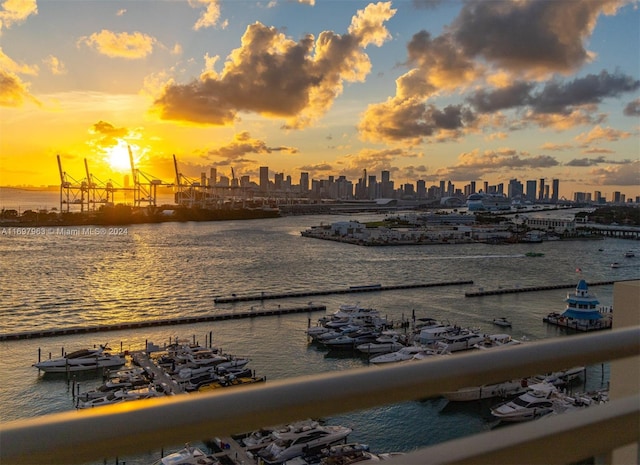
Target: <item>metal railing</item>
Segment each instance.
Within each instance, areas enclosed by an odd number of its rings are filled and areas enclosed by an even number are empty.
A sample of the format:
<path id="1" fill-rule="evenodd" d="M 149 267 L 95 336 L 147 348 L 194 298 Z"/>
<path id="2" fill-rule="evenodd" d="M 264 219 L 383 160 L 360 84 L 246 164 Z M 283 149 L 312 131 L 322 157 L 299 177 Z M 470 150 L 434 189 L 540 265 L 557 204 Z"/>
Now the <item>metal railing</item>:
<path id="1" fill-rule="evenodd" d="M 205 437 L 223 437 L 273 424 L 285 423 L 310 417 L 323 417 L 345 412 L 433 396 L 463 387 L 486 384 L 574 366 L 594 364 L 640 355 L 640 325 L 629 328 L 544 340 L 502 349 L 480 351 L 384 368 L 365 368 L 276 381 L 204 394 L 186 395 L 132 402 L 85 411 L 73 411 L 0 425 L 0 463 L 79 463 L 147 451 L 165 444 L 178 444 Z M 611 400 L 608 404 L 477 435 L 422 449 L 387 463 L 391 464 L 468 463 L 567 463 L 585 459 L 637 441 L 640 434 L 640 396 Z"/>

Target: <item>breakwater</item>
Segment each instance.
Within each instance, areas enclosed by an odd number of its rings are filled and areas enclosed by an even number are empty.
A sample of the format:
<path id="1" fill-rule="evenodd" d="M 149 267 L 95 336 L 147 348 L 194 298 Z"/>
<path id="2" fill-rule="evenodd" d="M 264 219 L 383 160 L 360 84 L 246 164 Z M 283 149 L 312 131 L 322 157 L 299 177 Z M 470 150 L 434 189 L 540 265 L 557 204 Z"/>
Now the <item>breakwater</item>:
<path id="1" fill-rule="evenodd" d="M 148 327 L 167 326 L 206 322 L 280 315 L 305 312 L 326 311 L 326 306 L 322 305 L 306 305 L 299 307 L 280 307 L 272 309 L 260 309 L 241 312 L 230 312 L 217 314 L 154 320 L 118 323 L 105 325 L 81 326 L 66 328 L 36 330 L 21 332 L 0 334 L 0 341 L 28 339 L 101 332 L 143 328 Z"/>
<path id="2" fill-rule="evenodd" d="M 473 291 L 465 292 L 465 297 L 478 297 L 492 295 L 509 294 L 527 292 L 531 292 L 549 290 L 572 288 L 576 288 L 576 283 L 572 283 L 570 284 L 544 285 L 527 287 L 507 288 L 502 288 L 490 290 L 486 290 L 482 289 L 477 291 Z M 594 282 L 588 283 L 589 286 L 610 285 L 614 284 L 616 281 L 602 281 L 600 282 Z"/>
<path id="3" fill-rule="evenodd" d="M 214 298 L 214 303 L 227 303 L 249 301 L 256 301 L 298 297 L 304 297 L 326 295 L 384 291 L 422 288 L 446 286 L 461 285 L 468 285 L 473 284 L 473 280 L 464 280 L 462 281 L 454 281 L 434 283 L 421 283 L 394 285 L 384 286 L 379 284 L 359 286 L 352 286 L 347 288 L 322 290 L 312 290 L 295 292 L 277 293 L 270 294 L 265 292 L 254 295 L 244 295 L 240 296 L 233 294 L 227 297 L 218 297 Z"/>

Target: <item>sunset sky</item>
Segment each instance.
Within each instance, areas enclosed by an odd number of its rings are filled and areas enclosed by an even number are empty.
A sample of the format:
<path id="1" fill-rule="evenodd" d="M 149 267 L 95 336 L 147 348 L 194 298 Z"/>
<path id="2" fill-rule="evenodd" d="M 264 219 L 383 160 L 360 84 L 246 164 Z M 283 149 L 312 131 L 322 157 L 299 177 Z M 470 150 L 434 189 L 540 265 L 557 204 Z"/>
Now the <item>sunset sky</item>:
<path id="1" fill-rule="evenodd" d="M 181 172 L 194 179 L 213 166 L 223 175 L 249 175 L 257 183 L 259 165 L 290 175 L 296 185 L 303 170 L 314 180 L 343 175 L 355 182 L 364 170 L 379 177 L 381 170 L 389 170 L 396 185 L 421 179 L 431 185 L 449 179 L 459 188 L 470 181 L 496 183 L 512 179 L 560 178 L 560 195 L 572 199 L 574 192 L 600 191 L 610 200 L 615 190 L 635 198 L 640 192 L 640 4 L 625 0 L 489 1 L 409 0 L 372 3 L 348 0 L 285 0 L 245 1 L 5 0 L 0 7 L 0 185 L 58 185 L 57 153 L 65 171 L 77 181 L 84 179 L 84 158 L 98 180 L 121 182 L 128 169 L 127 145 L 131 146 L 140 171 L 170 183 L 174 178 L 172 155 L 176 154 Z"/>

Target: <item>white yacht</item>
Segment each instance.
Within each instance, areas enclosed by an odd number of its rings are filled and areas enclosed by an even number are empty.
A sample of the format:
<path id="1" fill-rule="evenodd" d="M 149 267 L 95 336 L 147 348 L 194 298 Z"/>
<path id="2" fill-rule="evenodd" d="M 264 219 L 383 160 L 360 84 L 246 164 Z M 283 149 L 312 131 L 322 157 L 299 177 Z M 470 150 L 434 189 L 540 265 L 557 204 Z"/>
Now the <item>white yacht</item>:
<path id="1" fill-rule="evenodd" d="M 323 448 L 335 443 L 345 440 L 352 431 L 352 429 L 344 426 L 318 426 L 317 428 L 301 433 L 292 437 L 287 438 L 277 439 L 256 453 L 266 464 L 279 464 L 295 457 L 300 456 L 311 450 Z"/>
<path id="2" fill-rule="evenodd" d="M 218 459 L 211 455 L 207 454 L 200 449 L 187 444 L 185 448 L 176 452 L 166 456 L 159 460 L 153 463 L 153 465 L 219 465 L 220 463 Z"/>
<path id="3" fill-rule="evenodd" d="M 126 359 L 119 355 L 112 355 L 109 351 L 108 345 L 102 345 L 96 349 L 83 349 L 69 353 L 64 356 L 59 358 L 42 361 L 32 365 L 45 373 L 59 373 L 83 371 L 95 370 L 101 368 L 112 368 L 121 366 L 126 363 Z"/>

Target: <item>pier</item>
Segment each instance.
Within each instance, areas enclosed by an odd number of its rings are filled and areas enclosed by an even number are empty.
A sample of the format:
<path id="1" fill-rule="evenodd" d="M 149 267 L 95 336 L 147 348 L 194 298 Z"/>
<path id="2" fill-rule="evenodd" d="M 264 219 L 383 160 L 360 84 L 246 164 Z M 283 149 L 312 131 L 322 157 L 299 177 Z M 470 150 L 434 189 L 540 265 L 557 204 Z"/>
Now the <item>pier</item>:
<path id="1" fill-rule="evenodd" d="M 309 312 L 322 311 L 326 311 L 326 305 L 306 305 L 297 307 L 281 307 L 270 309 L 261 309 L 239 312 L 231 312 L 208 315 L 178 317 L 166 319 L 117 323 L 107 325 L 85 326 L 57 329 L 46 329 L 23 332 L 9 333 L 0 334 L 0 341 L 29 339 L 68 335 L 143 328 L 151 327 L 180 325 L 196 323 L 260 317 Z"/>
<path id="2" fill-rule="evenodd" d="M 379 284 L 358 286 L 352 286 L 348 288 L 312 291 L 314 290 L 305 291 L 269 294 L 263 291 L 258 295 L 249 295 L 239 296 L 234 294 L 228 297 L 220 297 L 214 298 L 214 303 L 225 303 L 249 301 L 259 301 L 263 300 L 326 295 L 384 291 L 421 288 L 462 285 L 468 285 L 473 284 L 473 280 L 465 280 L 461 281 L 455 281 L 435 283 L 425 283 L 407 284 L 383 286 Z"/>
<path id="3" fill-rule="evenodd" d="M 577 287 L 575 282 L 570 284 L 544 285 L 540 286 L 524 287 L 498 289 L 473 291 L 465 292 L 465 297 L 479 297 L 491 295 L 510 294 L 528 292 L 573 288 Z M 602 281 L 600 282 L 596 282 L 588 283 L 589 286 L 612 285 L 617 281 Z"/>

